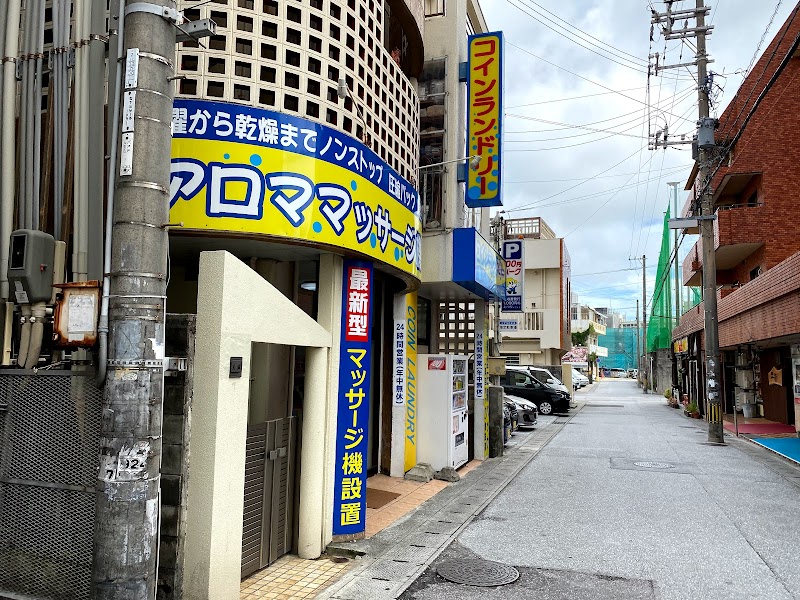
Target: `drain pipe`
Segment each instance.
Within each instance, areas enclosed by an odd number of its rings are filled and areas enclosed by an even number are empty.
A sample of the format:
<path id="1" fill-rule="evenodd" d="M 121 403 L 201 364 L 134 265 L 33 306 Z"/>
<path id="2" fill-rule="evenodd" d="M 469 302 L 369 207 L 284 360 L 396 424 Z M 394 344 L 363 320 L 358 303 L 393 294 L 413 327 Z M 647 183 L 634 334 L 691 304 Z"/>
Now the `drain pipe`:
<path id="1" fill-rule="evenodd" d="M 123 69 L 120 61 L 124 54 L 124 25 L 125 17 L 124 2 L 120 1 L 118 8 L 117 60 L 112 61 L 115 67 L 113 106 L 110 116 L 111 134 L 109 158 L 107 166 L 106 190 L 107 198 L 104 251 L 101 307 L 98 326 L 98 366 L 96 380 L 97 385 L 103 385 L 106 379 L 108 350 L 110 279 L 111 264 L 113 219 L 115 195 L 116 169 L 118 155 L 120 100 L 122 92 L 122 75 Z"/>
<path id="2" fill-rule="evenodd" d="M 25 304 L 21 306 L 21 316 L 20 320 L 21 324 L 21 334 L 17 360 L 17 366 L 23 368 L 27 361 L 28 351 L 30 346 L 31 332 L 31 317 L 32 313 L 30 304 Z"/>
<path id="3" fill-rule="evenodd" d="M 30 341 L 26 359 L 24 366 L 25 369 L 33 369 L 37 365 L 41 351 L 44 332 L 44 323 L 46 315 L 46 305 L 43 301 L 32 305 L 30 323 Z"/>
<path id="4" fill-rule="evenodd" d="M 86 8 L 86 0 L 74 3 L 74 38 L 75 58 L 73 82 L 74 98 L 72 107 L 74 132 L 73 137 L 73 158 L 74 162 L 73 195 L 73 228 L 72 261 L 73 281 L 86 281 L 86 273 L 84 268 L 82 239 L 84 218 L 83 211 L 83 187 L 85 158 L 83 142 L 83 132 L 85 125 L 83 121 L 83 104 L 85 100 L 83 83 L 84 57 L 82 42 L 84 38 L 84 15 Z"/>
<path id="5" fill-rule="evenodd" d="M 0 153 L 2 153 L 2 173 L 0 173 L 0 300 L 7 300 L 9 296 L 9 286 L 7 276 L 10 238 L 13 225 L 14 201 L 14 193 L 16 172 L 15 107 L 17 91 L 15 67 L 17 58 L 21 0 L 7 0 L 5 47 L 4 57 L 5 61 L 2 65 L 2 123 L 0 127 Z"/>
<path id="6" fill-rule="evenodd" d="M 44 41 L 44 0 L 38 0 L 36 4 L 37 9 L 35 13 L 35 65 L 33 98 L 34 120 L 33 126 L 34 156 L 33 164 L 32 211 L 32 229 L 41 229 L 44 225 L 39 222 L 41 185 L 41 154 L 39 150 L 42 138 L 42 100 L 43 96 L 42 83 L 42 76 Z"/>

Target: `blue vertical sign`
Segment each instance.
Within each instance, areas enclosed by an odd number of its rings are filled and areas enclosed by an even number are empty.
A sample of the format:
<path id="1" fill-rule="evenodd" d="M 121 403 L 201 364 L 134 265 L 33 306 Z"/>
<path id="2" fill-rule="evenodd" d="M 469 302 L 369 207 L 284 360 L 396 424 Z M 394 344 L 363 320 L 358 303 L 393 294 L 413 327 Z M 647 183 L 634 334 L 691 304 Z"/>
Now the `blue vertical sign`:
<path id="1" fill-rule="evenodd" d="M 351 535 L 364 532 L 366 527 L 366 482 L 371 370 L 371 326 L 373 271 L 371 263 L 359 261 L 344 261 L 344 270 L 340 356 L 333 523 L 333 535 Z M 317 442 L 309 439 L 308 444 Z"/>

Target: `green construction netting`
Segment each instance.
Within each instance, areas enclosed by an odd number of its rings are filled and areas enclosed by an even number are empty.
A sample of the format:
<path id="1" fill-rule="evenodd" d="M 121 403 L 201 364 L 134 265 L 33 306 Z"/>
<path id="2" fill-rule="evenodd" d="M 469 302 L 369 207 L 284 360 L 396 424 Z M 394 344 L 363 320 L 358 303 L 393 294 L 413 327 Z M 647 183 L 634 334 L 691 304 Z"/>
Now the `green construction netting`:
<path id="1" fill-rule="evenodd" d="M 661 246 L 656 276 L 656 283 L 651 302 L 650 320 L 647 324 L 647 351 L 652 352 L 658 349 L 665 349 L 671 347 L 671 333 L 675 326 L 675 318 L 673 312 L 672 264 L 670 260 L 671 253 L 670 232 L 668 221 L 670 217 L 669 206 L 664 217 Z"/>
<path id="2" fill-rule="evenodd" d="M 608 349 L 608 357 L 604 357 L 600 359 L 600 365 L 605 368 L 618 368 L 627 369 L 636 368 L 638 364 L 637 359 L 637 349 L 640 345 L 638 334 L 639 332 L 636 327 L 628 327 L 626 328 L 607 328 L 606 334 L 598 337 L 598 345 Z"/>

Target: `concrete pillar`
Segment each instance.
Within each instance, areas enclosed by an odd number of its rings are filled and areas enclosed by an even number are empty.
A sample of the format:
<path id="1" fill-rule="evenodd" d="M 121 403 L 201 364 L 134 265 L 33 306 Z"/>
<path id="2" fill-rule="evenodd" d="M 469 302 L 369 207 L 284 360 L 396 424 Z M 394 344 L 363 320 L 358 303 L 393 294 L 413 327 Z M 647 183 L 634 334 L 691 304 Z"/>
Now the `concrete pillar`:
<path id="1" fill-rule="evenodd" d="M 185 550 L 185 576 L 184 599 L 189 600 L 235 600 L 239 598 L 246 435 L 248 408 L 251 343 L 249 339 L 225 334 L 223 324 L 225 319 L 222 289 L 208 287 L 198 298 L 197 342 L 195 357 L 189 469 Z M 234 378 L 229 377 L 230 359 L 233 355 L 243 357 L 242 377 Z"/>
<path id="2" fill-rule="evenodd" d="M 324 435 L 318 442 L 323 446 L 324 456 L 322 519 L 323 547 L 332 540 L 333 520 L 333 497 L 336 443 L 336 428 L 338 409 L 338 393 L 341 327 L 343 271 L 343 260 L 339 255 L 328 254 L 320 256 L 317 322 L 331 334 L 331 348 L 327 367 L 328 385 Z"/>
<path id="3" fill-rule="evenodd" d="M 489 417 L 490 421 L 489 426 L 489 457 L 493 458 L 503 455 L 503 450 L 504 446 L 503 439 L 503 429 L 504 425 L 503 412 L 503 388 L 499 386 L 491 386 L 488 388 L 489 398 Z"/>
<path id="4" fill-rule="evenodd" d="M 405 472 L 405 434 L 406 404 L 397 404 L 394 399 L 394 387 L 392 387 L 392 411 L 390 477 L 402 477 Z M 406 299 L 405 294 L 394 295 L 393 308 L 393 318 L 395 322 L 406 322 Z M 392 374 L 397 367 L 393 359 L 392 366 Z M 394 336 L 391 340 L 391 348 L 394 349 Z"/>
<path id="5" fill-rule="evenodd" d="M 488 399 L 489 381 L 484 376 L 484 394 L 483 398 L 477 398 L 477 385 L 473 413 L 473 429 L 470 434 L 472 441 L 474 454 L 474 458 L 478 460 L 484 460 L 486 457 L 485 420 L 488 416 L 485 409 Z M 475 300 L 475 332 L 484 332 L 484 362 L 488 361 L 488 342 L 487 335 L 488 311 L 489 303 L 482 300 Z M 472 381 L 475 381 L 474 372 L 472 375 Z M 478 349 L 477 346 L 475 349 L 477 354 Z"/>
<path id="6" fill-rule="evenodd" d="M 298 553 L 302 559 L 317 559 L 323 551 L 323 525 L 324 501 L 327 496 L 324 489 L 325 447 L 320 441 L 324 439 L 328 396 L 328 348 L 307 348 L 306 354 L 304 408 L 303 413 L 299 512 Z"/>

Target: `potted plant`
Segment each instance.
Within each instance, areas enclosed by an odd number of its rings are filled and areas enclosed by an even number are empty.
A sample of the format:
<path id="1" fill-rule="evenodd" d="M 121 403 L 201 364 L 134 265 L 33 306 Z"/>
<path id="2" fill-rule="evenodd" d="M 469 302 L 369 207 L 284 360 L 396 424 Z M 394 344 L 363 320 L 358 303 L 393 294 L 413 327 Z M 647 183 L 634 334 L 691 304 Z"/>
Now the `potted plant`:
<path id="1" fill-rule="evenodd" d="M 678 407 L 677 399 L 673 395 L 672 388 L 667 388 L 664 392 L 664 397 L 666 398 L 668 406 L 673 407 Z"/>
<path id="2" fill-rule="evenodd" d="M 699 412 L 698 405 L 693 401 L 686 406 L 685 413 L 687 416 L 691 416 L 693 418 L 700 418 L 700 414 Z"/>

